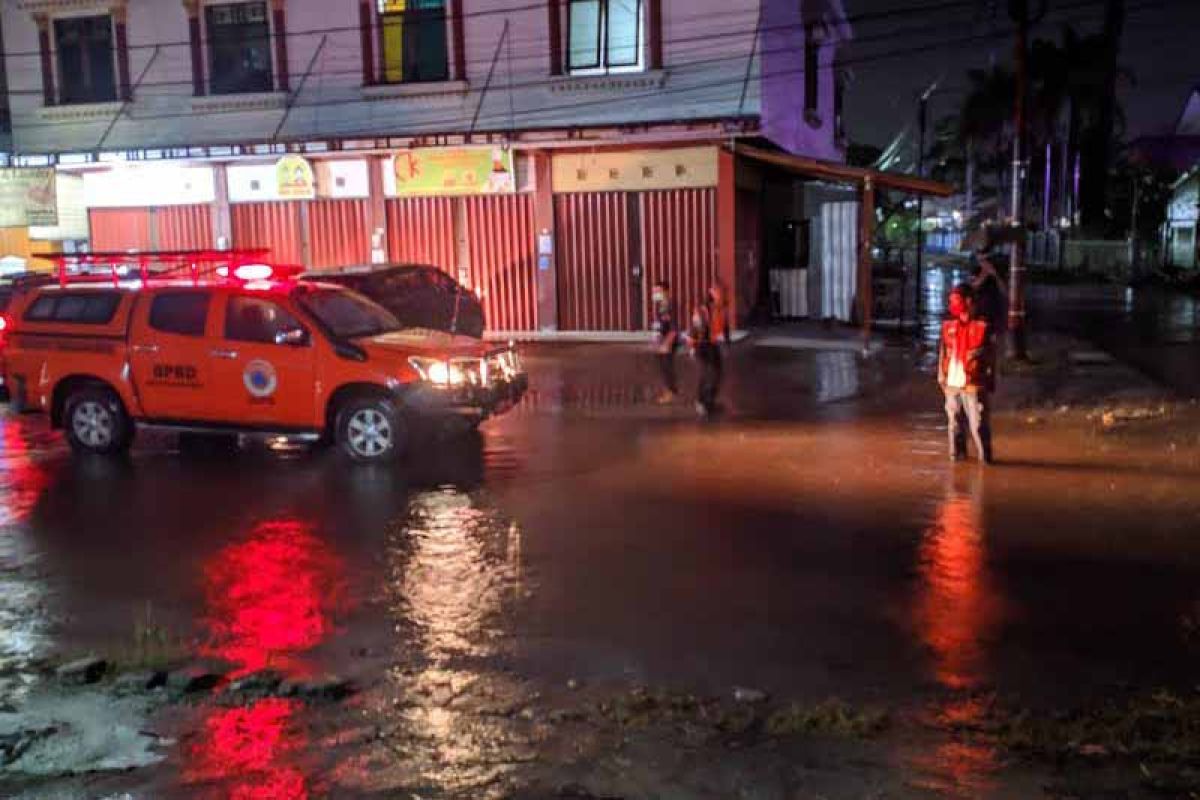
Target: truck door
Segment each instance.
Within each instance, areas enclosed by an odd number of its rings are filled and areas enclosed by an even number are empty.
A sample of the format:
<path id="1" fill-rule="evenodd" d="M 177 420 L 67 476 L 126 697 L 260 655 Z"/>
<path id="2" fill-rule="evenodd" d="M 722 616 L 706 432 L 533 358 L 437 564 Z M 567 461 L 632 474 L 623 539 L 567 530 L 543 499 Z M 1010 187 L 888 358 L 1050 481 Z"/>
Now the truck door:
<path id="1" fill-rule="evenodd" d="M 137 300 L 130 343 L 130 363 L 144 415 L 151 420 L 205 421 L 211 418 L 208 409 L 212 382 L 210 351 L 213 346 L 208 335 L 212 293 L 201 288 L 147 292 Z"/>
<path id="2" fill-rule="evenodd" d="M 311 429 L 316 427 L 315 348 L 311 332 L 288 309 L 281 298 L 247 292 L 228 294 L 224 301 L 220 338 L 212 351 L 213 361 L 214 398 L 220 413 L 232 422 L 266 428 Z"/>

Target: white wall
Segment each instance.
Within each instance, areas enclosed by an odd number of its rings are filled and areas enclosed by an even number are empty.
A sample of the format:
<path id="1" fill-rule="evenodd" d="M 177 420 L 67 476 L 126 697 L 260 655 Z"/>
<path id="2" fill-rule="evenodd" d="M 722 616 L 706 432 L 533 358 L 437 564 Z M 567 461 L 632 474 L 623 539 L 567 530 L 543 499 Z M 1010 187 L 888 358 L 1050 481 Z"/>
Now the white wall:
<path id="1" fill-rule="evenodd" d="M 759 11 L 759 0 L 663 0 L 665 70 L 616 78 L 550 78 L 546 8 L 505 0 L 466 2 L 465 32 L 468 79 L 465 85 L 436 84 L 418 87 L 416 96 L 383 96 L 362 87 L 357 4 L 354 0 L 287 0 L 291 83 L 295 89 L 324 37 L 325 43 L 279 134 L 284 139 L 466 132 L 478 108 L 477 131 L 712 119 L 759 113 L 758 59 L 744 87 Z M 133 103 L 104 140 L 104 149 L 146 148 L 270 141 L 284 117 L 285 96 L 193 98 L 187 20 L 180 0 L 128 0 L 131 79 L 143 78 Z M 15 150 L 28 153 L 96 150 L 119 107 L 43 109 L 37 35 L 30 13 L 7 1 L 2 12 L 13 110 Z M 482 90 L 506 21 L 510 32 L 486 95 Z M 260 107 L 246 107 L 248 98 Z"/>
<path id="2" fill-rule="evenodd" d="M 87 207 L 136 207 L 196 204 L 212 202 L 215 198 L 214 170 L 206 166 L 184 166 L 172 163 L 148 163 L 144 164 L 123 164 L 113 168 L 90 171 L 83 173 L 84 202 Z M 271 180 L 274 184 L 274 172 L 272 168 Z"/>

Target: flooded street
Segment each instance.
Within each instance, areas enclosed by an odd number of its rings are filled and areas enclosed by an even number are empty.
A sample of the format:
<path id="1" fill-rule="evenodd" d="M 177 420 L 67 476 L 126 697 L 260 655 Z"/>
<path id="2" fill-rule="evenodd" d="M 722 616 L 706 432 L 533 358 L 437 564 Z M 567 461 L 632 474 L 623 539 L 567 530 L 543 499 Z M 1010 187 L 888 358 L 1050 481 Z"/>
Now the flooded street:
<path id="1" fill-rule="evenodd" d="M 1035 313 L 1042 324 L 1063 330 L 1081 333 L 1150 376 L 1187 397 L 1200 397 L 1200 301 L 1195 296 L 1154 286 L 1139 287 L 1082 285 L 1038 287 L 1032 298 Z"/>
<path id="2" fill-rule="evenodd" d="M 1098 785 L 1136 797 L 1149 790 L 1135 759 L 1089 764 L 1028 758 L 998 716 L 1029 708 L 1033 717 L 1166 691 L 1193 693 L 1200 596 L 1200 417 L 1187 405 L 1144 423 L 1104 428 L 1082 410 L 1007 407 L 997 416 L 997 466 L 948 461 L 940 396 L 919 355 L 896 345 L 865 361 L 854 351 L 765 348 L 744 342 L 733 351 L 728 417 L 698 424 L 688 406 L 656 407 L 653 366 L 643 350 L 612 346 L 548 346 L 531 350 L 532 393 L 513 413 L 487 424 L 477 439 L 432 442 L 396 469 L 355 468 L 331 453 L 179 454 L 170 439 L 145 438 L 127 462 L 74 459 L 37 417 L 0 416 L 0 704 L 11 713 L 44 681 L 47 667 L 92 652 L 126 669 L 162 662 L 221 664 L 222 684 L 178 702 L 153 700 L 143 722 L 160 760 L 139 770 L 43 780 L 9 773 L 3 794 L 24 797 L 780 798 L 1092 796 Z M 350 697 L 331 699 L 314 688 L 332 676 L 354 683 Z"/>

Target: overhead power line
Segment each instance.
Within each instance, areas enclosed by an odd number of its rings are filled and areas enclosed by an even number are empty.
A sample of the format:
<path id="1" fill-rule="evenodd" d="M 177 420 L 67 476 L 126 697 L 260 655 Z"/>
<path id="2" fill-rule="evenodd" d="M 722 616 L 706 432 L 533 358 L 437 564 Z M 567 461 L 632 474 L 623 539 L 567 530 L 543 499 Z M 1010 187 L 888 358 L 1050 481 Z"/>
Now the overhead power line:
<path id="1" fill-rule="evenodd" d="M 690 94 L 697 95 L 709 90 L 727 88 L 743 84 L 742 78 L 697 85 L 683 86 L 561 104 L 519 112 L 524 120 L 541 118 L 547 115 L 570 113 L 582 110 L 674 95 Z M 902 48 L 841 60 L 835 65 L 822 67 L 827 69 L 851 66 L 980 42 L 1007 39 L 1013 32 L 1006 30 L 954 38 L 933 44 Z M 157 114 L 130 118 L 131 122 L 142 123 L 247 112 L 239 109 Z M 439 130 L 440 126 L 452 126 L 463 121 L 460 115 L 439 119 L 422 119 L 420 131 L 406 132 L 400 136 L 436 135 L 454 132 L 449 130 Z M 543 87 L 560 84 L 564 77 L 495 85 L 492 90 L 498 95 L 510 90 Z M 316 110 L 363 103 L 362 97 L 294 104 L 293 112 L 311 109 Z M 700 67 L 732 61 L 741 62 L 748 57 L 744 54 L 688 62 L 678 67 Z M 344 138 L 359 136 L 371 138 L 382 136 L 377 121 L 362 131 L 340 131 L 331 135 Z M 13 125 L 20 130 L 67 127 L 63 122 L 39 122 Z M 759 73 L 761 79 L 803 75 L 803 68 Z M 1104 0 L 1083 0 L 1061 10 L 1075 10 L 1100 4 Z M 1150 0 L 1133 7 L 1137 10 L 1162 7 L 1165 0 Z M 404 99 L 444 95 L 444 89 L 430 92 L 407 94 Z M 154 148 L 164 148 L 195 146 L 195 141 L 179 144 L 155 144 Z M 507 125 L 488 129 L 480 128 L 480 133 L 504 132 L 511 129 Z M 632 78 L 641 73 L 632 73 Z"/>

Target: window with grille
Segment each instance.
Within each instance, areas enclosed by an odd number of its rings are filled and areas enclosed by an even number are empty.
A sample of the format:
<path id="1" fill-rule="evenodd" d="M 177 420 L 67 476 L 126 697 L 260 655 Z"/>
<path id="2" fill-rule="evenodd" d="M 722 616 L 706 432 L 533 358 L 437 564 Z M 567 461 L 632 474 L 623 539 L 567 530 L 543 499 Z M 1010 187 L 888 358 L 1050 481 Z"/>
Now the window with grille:
<path id="1" fill-rule="evenodd" d="M 268 92 L 273 90 L 272 54 L 267 2 L 241 2 L 206 6 L 205 21 L 209 60 L 209 89 L 211 94 L 226 94 Z"/>
<path id="2" fill-rule="evenodd" d="M 642 0 L 571 0 L 569 7 L 568 32 L 568 69 L 572 72 L 636 71 L 644 68 L 644 5 Z"/>
<path id="3" fill-rule="evenodd" d="M 449 56 L 447 38 L 447 9 L 445 0 L 378 0 L 382 61 L 382 82 L 397 83 L 443 81 L 449 78 Z"/>
<path id="4" fill-rule="evenodd" d="M 58 19 L 54 21 L 54 33 L 57 58 L 59 88 L 59 102 L 63 104 L 109 102 L 117 100 L 115 57 L 115 46 L 112 19 L 110 15 Z"/>

